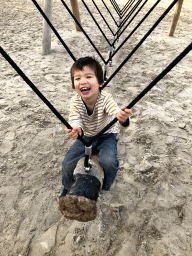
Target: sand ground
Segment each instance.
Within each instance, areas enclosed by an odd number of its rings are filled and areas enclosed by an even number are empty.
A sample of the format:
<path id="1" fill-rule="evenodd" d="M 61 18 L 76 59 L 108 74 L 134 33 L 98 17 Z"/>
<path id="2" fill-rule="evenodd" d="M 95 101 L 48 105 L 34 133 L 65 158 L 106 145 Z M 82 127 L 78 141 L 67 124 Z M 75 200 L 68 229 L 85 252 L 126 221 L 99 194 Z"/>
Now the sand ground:
<path id="1" fill-rule="evenodd" d="M 4 58 L 0 56 L 0 177 L 0 256 L 39 256 L 43 255 L 66 256 L 104 256 L 108 255 L 121 256 L 192 256 L 192 146 L 192 53 L 190 53 L 170 72 L 141 100 L 133 107 L 130 127 L 125 131 L 120 131 L 118 149 L 120 168 L 116 180 L 109 194 L 98 197 L 98 216 L 94 221 L 83 223 L 64 219 L 58 209 L 58 198 L 62 190 L 61 177 L 61 163 L 72 142 L 64 132 L 64 126 L 18 75 Z M 42 18 L 31 0 L 0 0 L 0 41 L 3 48 L 44 95 L 51 102 L 64 118 L 68 118 L 70 99 L 74 94 L 71 88 L 69 71 L 73 61 L 54 34 L 52 34 L 52 53 L 42 57 Z M 111 91 L 118 104 L 127 106 L 171 61 L 192 42 L 192 0 L 184 0 L 181 15 L 173 38 L 167 36 L 173 16 L 174 9 L 169 13 L 120 71 L 113 81 L 111 87 L 105 89 Z M 103 63 L 82 33 L 74 33 L 74 23 L 59 0 L 55 0 L 53 7 L 53 24 L 76 58 L 88 55 L 94 56 Z M 113 70 L 121 63 L 170 4 L 171 0 L 162 0 L 150 16 L 121 49 Z M 81 2 L 79 4 L 82 24 L 104 57 L 108 56 L 109 46 L 91 19 Z M 128 35 L 154 2 L 150 0 L 127 29 L 123 37 Z M 109 39 L 114 39 L 90 0 L 87 3 Z M 100 1 L 96 1 L 100 7 L 111 27 L 116 31 L 114 23 Z M 106 1 L 113 14 L 117 16 L 109 1 Z M 126 1 L 117 1 L 122 8 Z M 37 2 L 43 7 L 43 0 Z M 70 1 L 65 1 L 70 7 Z"/>

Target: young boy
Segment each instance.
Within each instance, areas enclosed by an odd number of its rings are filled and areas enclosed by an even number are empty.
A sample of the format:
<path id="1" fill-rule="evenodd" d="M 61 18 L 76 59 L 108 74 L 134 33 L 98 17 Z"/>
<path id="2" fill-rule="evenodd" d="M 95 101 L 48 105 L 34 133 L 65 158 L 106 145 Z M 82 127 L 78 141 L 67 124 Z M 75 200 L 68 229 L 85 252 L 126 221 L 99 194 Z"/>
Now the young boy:
<path id="1" fill-rule="evenodd" d="M 71 69 L 72 88 L 77 92 L 76 96 L 72 98 L 70 108 L 69 122 L 73 129 L 65 129 L 71 139 L 76 140 L 67 153 L 62 163 L 62 182 L 64 188 L 60 198 L 66 195 L 70 187 L 73 175 L 73 172 L 79 160 L 85 156 L 85 146 L 81 141 L 77 139 L 78 135 L 82 136 L 87 142 L 95 135 L 100 131 L 116 116 L 120 124 L 127 127 L 129 124 L 129 118 L 131 114 L 131 110 L 124 108 L 126 107 L 119 108 L 111 95 L 106 92 L 102 91 L 103 79 L 103 71 L 101 65 L 94 59 L 90 57 L 85 57 L 77 60 L 73 65 Z M 117 122 L 111 127 L 107 131 L 92 143 L 92 152 L 99 152 L 99 158 L 98 160 L 104 170 L 104 175 L 105 175 L 102 189 L 102 193 L 107 193 L 115 179 L 119 167 L 119 163 L 117 157 Z"/>

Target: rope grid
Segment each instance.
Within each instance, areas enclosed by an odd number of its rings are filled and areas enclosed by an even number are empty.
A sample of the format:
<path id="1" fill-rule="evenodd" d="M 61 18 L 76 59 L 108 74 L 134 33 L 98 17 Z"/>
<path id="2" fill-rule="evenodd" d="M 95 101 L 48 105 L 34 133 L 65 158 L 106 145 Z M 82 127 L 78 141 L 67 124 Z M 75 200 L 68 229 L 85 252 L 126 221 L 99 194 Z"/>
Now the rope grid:
<path id="1" fill-rule="evenodd" d="M 109 0 L 112 6 L 116 12 L 119 17 L 119 21 L 116 21 L 114 17 L 104 1 L 102 0 L 104 6 L 116 25 L 117 29 L 116 33 L 113 32 L 94 0 L 92 0 L 95 7 L 110 31 L 114 37 L 112 44 L 108 39 L 91 12 L 84 0 L 82 2 L 93 20 L 105 39 L 109 45 L 114 50 L 110 51 L 109 57 L 106 61 L 81 25 L 77 20 L 65 2 L 62 0 L 61 1 L 63 5 L 84 34 L 101 59 L 104 63 L 106 67 L 117 53 L 133 34 L 140 26 L 152 12 L 161 0 L 157 0 L 155 3 L 139 22 L 135 28 L 131 32 L 122 42 L 116 50 L 115 48 L 115 44 L 120 37 L 146 4 L 148 0 L 146 0 L 142 3 L 143 0 L 129 0 L 121 10 L 120 8 L 115 0 Z M 72 129 L 69 123 L 65 120 L 48 100 L 44 96 L 23 72 L 4 50 L 0 45 L 0 52 L 2 55 L 22 78 L 49 108 L 68 129 Z M 130 109 L 154 86 L 183 58 L 192 50 L 192 42 L 155 78 L 126 108 Z M 106 81 L 107 74 L 105 69 L 104 75 L 105 77 L 103 87 L 104 88 L 113 78 L 127 62 L 130 58 L 148 37 L 159 24 L 162 20 L 169 12 L 178 1 L 179 0 L 174 0 L 154 24 L 135 47 L 127 56 L 124 60 L 108 79 Z M 74 61 L 77 61 L 75 57 L 54 27 L 43 11 L 40 7 L 36 0 L 32 0 L 32 1 L 40 13 L 46 21 L 54 33 L 68 53 Z M 86 147 L 90 147 L 95 140 L 99 137 L 113 125 L 117 122 L 117 118 L 115 118 L 95 136 L 87 143 L 83 138 L 79 136 L 78 138 Z M 133 14 L 133 17 L 129 20 L 129 19 Z M 133 6 L 134 2 L 136 4 Z M 140 3 L 142 5 L 139 7 Z"/>

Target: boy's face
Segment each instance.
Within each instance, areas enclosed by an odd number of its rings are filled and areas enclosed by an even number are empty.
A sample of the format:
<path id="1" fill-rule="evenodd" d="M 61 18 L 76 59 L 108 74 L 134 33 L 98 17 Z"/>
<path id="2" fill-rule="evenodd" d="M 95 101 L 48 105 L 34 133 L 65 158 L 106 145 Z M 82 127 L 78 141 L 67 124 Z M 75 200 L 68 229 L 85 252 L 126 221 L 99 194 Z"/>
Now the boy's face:
<path id="1" fill-rule="evenodd" d="M 74 73 L 74 84 L 75 90 L 82 98 L 85 102 L 88 101 L 92 100 L 94 101 L 96 100 L 98 96 L 100 91 L 99 88 L 102 87 L 102 83 L 100 86 L 99 84 L 96 76 L 93 70 L 87 66 L 85 66 L 82 71 L 80 70 L 75 70 Z"/>

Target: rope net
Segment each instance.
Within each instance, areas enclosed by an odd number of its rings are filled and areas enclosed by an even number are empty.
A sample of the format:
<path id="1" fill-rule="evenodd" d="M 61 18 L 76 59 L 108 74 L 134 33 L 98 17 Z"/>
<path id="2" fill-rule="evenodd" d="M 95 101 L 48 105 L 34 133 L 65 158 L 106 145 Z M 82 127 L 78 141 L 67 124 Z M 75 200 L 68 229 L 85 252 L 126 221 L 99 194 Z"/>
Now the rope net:
<path id="1" fill-rule="evenodd" d="M 23 72 L 4 50 L 1 46 L 0 51 L 3 56 L 22 78 L 31 88 L 59 119 L 68 129 L 73 129 L 69 124 L 59 113 L 53 106 L 36 87 Z M 109 62 L 122 47 L 133 34 L 152 12 L 156 7 L 161 0 L 157 0 L 155 3 L 140 21 L 137 25 L 132 31 L 120 45 L 110 56 L 108 60 L 105 60 L 93 42 L 83 28 L 76 19 L 67 5 L 63 0 L 60 0 L 66 9 L 80 28 L 95 50 L 101 58 L 106 66 Z M 179 0 L 174 0 L 149 30 L 143 37 L 133 50 L 132 50 L 104 84 L 103 89 L 108 84 L 127 62 L 131 57 L 154 30 L 173 7 L 177 2 Z M 131 108 L 159 81 L 183 58 L 190 52 L 192 48 L 192 44 L 191 44 L 172 62 L 134 99 L 126 108 Z M 119 24 L 117 27 L 117 31 L 119 32 L 119 28 L 122 28 L 128 20 L 128 16 L 130 17 L 137 8 L 141 4 L 142 0 L 136 1 L 128 1 L 126 5 L 121 9 L 120 9 L 115 0 L 110 0 L 111 4 L 120 17 L 121 19 L 130 9 L 131 10 L 127 15 L 124 19 L 123 25 Z M 73 60 L 76 61 L 75 57 L 54 27 L 43 11 L 38 4 L 36 0 L 32 0 L 34 4 L 40 13 L 47 22 L 57 37 Z M 83 138 L 79 136 L 78 138 L 84 145 L 89 147 L 94 141 L 106 131 L 116 122 L 117 122 L 117 118 L 114 119 L 88 143 L 85 142 Z M 148 0 L 146 0 L 140 7 L 132 18 L 118 36 L 119 38 L 132 21 L 139 13 L 139 12 L 144 6 Z M 111 12 L 105 3 L 102 1 L 104 5 L 110 14 L 111 16 Z M 90 11 L 88 7 L 83 0 L 82 1 L 89 13 Z M 102 17 L 104 18 L 101 13 L 99 9 L 97 9 Z M 92 14 L 91 17 L 95 22 L 95 20 Z M 134 7 L 131 9 L 131 7 L 135 3 Z M 94 0 L 92 1 L 96 7 Z M 114 45 L 115 40 L 112 44 Z M 117 25 L 117 22 L 114 23 Z"/>

